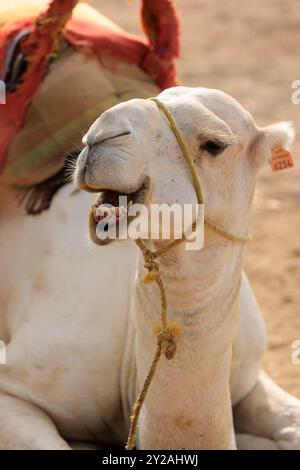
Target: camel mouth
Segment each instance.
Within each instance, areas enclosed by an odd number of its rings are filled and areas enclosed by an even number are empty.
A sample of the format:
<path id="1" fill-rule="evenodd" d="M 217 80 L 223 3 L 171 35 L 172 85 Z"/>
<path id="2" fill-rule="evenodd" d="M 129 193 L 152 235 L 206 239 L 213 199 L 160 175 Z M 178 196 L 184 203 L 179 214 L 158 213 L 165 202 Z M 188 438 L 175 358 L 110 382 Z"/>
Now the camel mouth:
<path id="1" fill-rule="evenodd" d="M 110 189 L 106 189 L 101 191 L 95 203 L 91 207 L 89 214 L 89 233 L 92 241 L 99 245 L 106 245 L 110 243 L 115 239 L 119 239 L 120 237 L 122 226 L 123 228 L 126 222 L 126 228 L 137 215 L 129 215 L 128 212 L 131 206 L 135 204 L 144 204 L 150 185 L 150 181 L 148 176 L 137 191 L 133 192 L 121 192 Z M 113 228 L 116 236 L 115 238 L 110 238 L 107 233 Z"/>

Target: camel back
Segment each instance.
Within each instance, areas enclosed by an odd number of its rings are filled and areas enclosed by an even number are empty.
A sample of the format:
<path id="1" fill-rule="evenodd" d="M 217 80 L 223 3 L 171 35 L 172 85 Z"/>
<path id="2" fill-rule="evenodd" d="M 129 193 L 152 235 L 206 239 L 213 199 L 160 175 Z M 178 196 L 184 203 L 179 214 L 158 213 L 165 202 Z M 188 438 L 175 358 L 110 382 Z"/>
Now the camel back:
<path id="1" fill-rule="evenodd" d="M 82 137 L 90 125 L 103 111 L 120 102 L 133 98 L 146 98 L 157 94 L 160 89 L 176 84 L 173 60 L 174 54 L 165 61 L 156 54 L 154 45 L 129 34 L 87 5 L 77 4 L 63 32 L 55 42 L 55 54 L 49 54 L 42 77 L 35 90 L 29 89 L 26 82 L 30 77 L 30 70 L 26 72 L 22 80 L 7 92 L 7 104 L 0 105 L 0 182 L 7 184 L 28 187 L 41 183 L 59 172 L 62 168 L 66 156 L 80 149 Z M 10 45 L 19 32 L 30 29 L 38 20 L 45 8 L 45 0 L 18 1 L 18 8 L 12 9 L 14 2 L 9 3 L 10 7 L 0 9 L 0 70 L 4 68 L 5 62 Z M 71 5 L 73 0 L 62 0 Z M 173 5 L 168 0 L 164 0 L 168 6 Z M 16 22 L 13 17 L 14 11 L 17 15 Z M 28 13 L 34 16 L 27 20 Z M 22 6 L 24 6 L 24 15 L 22 18 Z M 149 11 L 145 10 L 147 18 Z"/>

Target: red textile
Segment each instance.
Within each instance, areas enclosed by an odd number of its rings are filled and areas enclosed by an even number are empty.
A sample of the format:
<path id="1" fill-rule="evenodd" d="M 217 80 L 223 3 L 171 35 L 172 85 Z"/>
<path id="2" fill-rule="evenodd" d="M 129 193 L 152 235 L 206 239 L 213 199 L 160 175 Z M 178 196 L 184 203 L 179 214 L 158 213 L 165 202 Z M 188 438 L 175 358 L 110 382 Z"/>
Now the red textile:
<path id="1" fill-rule="evenodd" d="M 150 39 L 150 43 L 127 33 L 120 33 L 111 29 L 74 19 L 69 20 L 63 33 L 69 42 L 75 47 L 94 52 L 102 62 L 108 55 L 139 66 L 151 76 L 159 87 L 163 89 L 177 84 L 176 72 L 173 60 L 178 54 L 178 32 L 179 24 L 174 5 L 171 0 L 144 0 L 142 10 L 144 28 Z M 28 37 L 22 40 L 21 47 L 28 60 L 28 66 L 22 81 L 13 93 L 7 93 L 6 104 L 0 106 L 0 169 L 4 165 L 6 153 L 10 143 L 24 122 L 27 108 L 37 92 L 45 74 L 49 56 L 56 46 L 56 37 L 58 32 L 64 25 L 77 0 L 53 0 L 48 9 L 36 19 L 26 20 L 0 31 L 0 72 L 3 68 L 6 50 L 11 38 L 20 31 L 30 28 L 33 32 Z"/>
<path id="2" fill-rule="evenodd" d="M 64 26 L 66 19 L 66 15 L 70 15 L 73 8 L 77 0 L 61 0 L 52 2 L 46 11 L 40 15 L 36 22 L 30 21 L 25 21 L 4 29 L 0 33 L 0 70 L 3 70 L 6 48 L 11 38 L 18 32 L 28 28 L 32 29 L 32 34 L 23 40 L 21 45 L 22 50 L 30 61 L 22 82 L 13 93 L 7 93 L 6 104 L 1 106 L 0 133 L 1 138 L 0 155 L 0 168 L 3 166 L 7 150 L 10 143 L 23 123 L 25 118 L 26 111 L 34 96 L 38 90 L 45 74 L 47 64 L 49 55 L 53 50 L 55 45 L 57 30 Z M 54 18 L 56 21 L 48 21 L 49 18 Z"/>
<path id="3" fill-rule="evenodd" d="M 179 53 L 179 36 L 178 32 L 179 18 L 173 0 L 162 0 L 158 1 L 148 0 L 143 0 L 141 12 L 142 24 L 144 30 L 149 39 L 152 46 L 155 52 L 159 57 L 168 61 L 178 57 Z"/>

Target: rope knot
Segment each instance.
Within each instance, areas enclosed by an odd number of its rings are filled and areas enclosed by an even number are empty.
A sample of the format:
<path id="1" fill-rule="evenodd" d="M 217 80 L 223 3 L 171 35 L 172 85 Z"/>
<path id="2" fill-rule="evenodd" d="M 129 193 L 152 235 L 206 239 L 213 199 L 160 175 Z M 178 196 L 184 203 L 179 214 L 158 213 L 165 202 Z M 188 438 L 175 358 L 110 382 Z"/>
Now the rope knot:
<path id="1" fill-rule="evenodd" d="M 175 355 L 177 350 L 176 338 L 181 332 L 181 326 L 177 322 L 173 321 L 168 321 L 168 325 L 164 327 L 161 325 L 154 325 L 154 332 L 157 336 L 158 344 L 165 356 L 168 360 L 172 359 Z"/>
<path id="2" fill-rule="evenodd" d="M 176 344 L 174 338 L 171 333 L 167 330 L 161 330 L 159 334 L 158 335 L 158 343 L 161 347 L 162 351 L 165 355 L 166 359 L 170 360 L 171 359 L 173 358 L 176 353 Z"/>
<path id="3" fill-rule="evenodd" d="M 144 277 L 144 282 L 145 284 L 153 282 L 157 280 L 159 276 L 159 267 L 158 263 L 154 260 L 154 257 L 150 257 L 149 255 L 145 261 L 144 267 L 148 270 L 148 272 Z"/>

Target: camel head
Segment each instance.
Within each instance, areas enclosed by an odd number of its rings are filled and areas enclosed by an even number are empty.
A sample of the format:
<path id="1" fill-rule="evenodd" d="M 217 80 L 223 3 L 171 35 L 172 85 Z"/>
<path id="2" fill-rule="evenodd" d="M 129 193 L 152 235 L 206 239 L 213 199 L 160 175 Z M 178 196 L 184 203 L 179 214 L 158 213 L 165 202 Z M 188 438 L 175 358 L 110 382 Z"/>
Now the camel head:
<path id="1" fill-rule="evenodd" d="M 101 193 L 90 215 L 90 233 L 92 240 L 99 244 L 105 244 L 110 240 L 100 240 L 96 234 L 97 221 L 103 219 L 102 210 L 105 205 L 110 204 L 114 215 L 111 219 L 114 224 L 118 225 L 120 215 L 119 196 L 127 196 L 127 204 L 143 204 L 148 208 L 154 204 L 196 204 L 197 200 L 190 172 L 174 134 L 167 120 L 154 101 L 142 99 L 134 99 L 115 106 L 102 114 L 92 125 L 83 139 L 84 148 L 78 159 L 75 174 L 75 183 L 79 189 Z M 175 87 L 162 92 L 158 97 L 172 114 L 188 147 L 200 179 L 205 201 L 205 217 L 231 231 L 243 233 L 247 230 L 257 171 L 271 158 L 273 146 L 288 147 L 293 138 L 293 130 L 290 123 L 282 122 L 265 127 L 258 127 L 253 118 L 236 100 L 219 90 L 202 88 Z M 129 227 L 135 218 L 127 216 Z"/>

